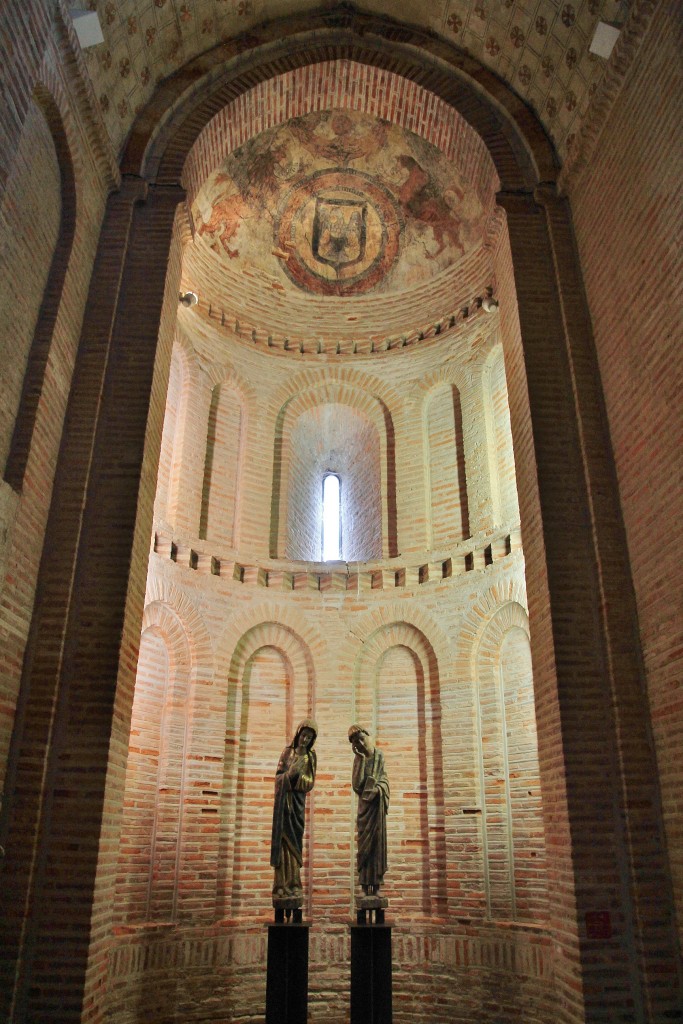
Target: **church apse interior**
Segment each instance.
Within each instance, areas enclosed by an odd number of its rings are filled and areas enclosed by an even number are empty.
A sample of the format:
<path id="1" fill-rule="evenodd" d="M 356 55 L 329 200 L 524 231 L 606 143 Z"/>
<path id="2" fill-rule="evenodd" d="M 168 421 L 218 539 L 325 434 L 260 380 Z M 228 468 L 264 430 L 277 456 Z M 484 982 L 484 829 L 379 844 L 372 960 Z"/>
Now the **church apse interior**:
<path id="1" fill-rule="evenodd" d="M 2 179 L 2 258 L 3 368 L 1 524 L 2 1015 L 13 1024 L 49 1021 L 245 1024 L 264 1021 L 267 935 L 274 873 L 269 863 L 275 765 L 302 719 L 316 720 L 317 781 L 307 800 L 303 855 L 304 918 L 310 922 L 309 1015 L 320 1024 L 348 1023 L 356 841 L 348 726 L 364 723 L 383 752 L 391 785 L 385 895 L 393 928 L 393 1018 L 399 1024 L 665 1023 L 681 1019 L 680 654 L 676 639 L 681 589 L 674 566 L 651 567 L 656 544 L 680 527 L 680 412 L 676 413 L 674 220 L 664 210 L 681 162 L 680 136 L 666 144 L 675 106 L 674 8 L 635 0 L 623 8 L 615 58 L 576 66 L 578 41 L 609 7 L 573 5 L 535 5 L 528 27 L 515 0 L 493 13 L 462 2 L 314 6 L 302 3 L 95 4 L 106 40 L 81 50 L 69 4 L 31 1 L 31 31 L 12 13 L 16 102 L 5 129 L 14 146 Z M 513 53 L 548 20 L 558 53 L 542 41 L 534 71 L 509 68 L 484 35 L 479 52 L 463 28 L 496 14 Z M 628 301 L 644 258 L 672 273 L 659 324 Z M 560 114 L 538 90 L 550 56 L 574 74 Z M 324 556 L 323 491 L 327 476 L 340 481 L 334 551 Z M 664 96 L 659 126 L 642 112 L 643 91 Z M 646 181 L 629 196 L 614 191 L 638 165 Z M 653 216 L 662 219 L 657 241 L 643 241 Z M 640 150 L 625 130 L 637 122 Z"/>

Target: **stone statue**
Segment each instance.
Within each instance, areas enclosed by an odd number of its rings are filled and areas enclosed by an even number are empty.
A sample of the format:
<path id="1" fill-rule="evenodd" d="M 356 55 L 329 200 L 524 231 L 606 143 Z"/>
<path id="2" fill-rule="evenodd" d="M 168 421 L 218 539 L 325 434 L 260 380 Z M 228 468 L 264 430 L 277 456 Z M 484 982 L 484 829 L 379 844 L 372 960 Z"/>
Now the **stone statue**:
<path id="1" fill-rule="evenodd" d="M 358 797 L 357 824 L 357 855 L 358 881 L 367 897 L 376 897 L 387 868 L 387 847 L 386 816 L 388 812 L 390 796 L 389 781 L 385 770 L 384 755 L 373 745 L 368 731 L 356 724 L 349 729 L 349 739 L 355 755 L 352 778 L 352 786 Z"/>
<path id="2" fill-rule="evenodd" d="M 298 726 L 292 743 L 284 749 L 278 763 L 276 773 L 270 863 L 275 870 L 273 890 L 273 904 L 276 909 L 276 921 L 280 916 L 278 910 L 295 911 L 303 905 L 303 894 L 300 871 L 303 860 L 303 838 L 305 822 L 306 794 L 314 787 L 317 762 L 316 754 L 313 748 L 318 731 L 316 722 L 311 718 L 306 718 Z M 301 917 L 299 912 L 294 919 Z"/>

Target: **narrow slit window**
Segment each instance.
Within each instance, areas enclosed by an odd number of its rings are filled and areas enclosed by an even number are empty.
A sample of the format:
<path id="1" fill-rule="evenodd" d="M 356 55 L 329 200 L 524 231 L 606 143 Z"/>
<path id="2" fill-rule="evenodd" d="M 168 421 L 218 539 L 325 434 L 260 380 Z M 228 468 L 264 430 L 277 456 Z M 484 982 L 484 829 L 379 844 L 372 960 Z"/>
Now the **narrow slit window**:
<path id="1" fill-rule="evenodd" d="M 335 473 L 327 473 L 323 478 L 323 493 L 322 502 L 323 506 L 322 527 L 322 560 L 327 561 L 341 559 L 341 480 Z"/>

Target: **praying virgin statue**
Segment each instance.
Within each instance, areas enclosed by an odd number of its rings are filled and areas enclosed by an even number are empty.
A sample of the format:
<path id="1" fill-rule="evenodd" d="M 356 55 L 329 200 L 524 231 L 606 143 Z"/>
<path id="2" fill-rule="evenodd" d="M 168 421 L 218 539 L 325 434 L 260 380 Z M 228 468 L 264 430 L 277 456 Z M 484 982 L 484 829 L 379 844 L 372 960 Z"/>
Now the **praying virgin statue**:
<path id="1" fill-rule="evenodd" d="M 316 722 L 310 717 L 300 723 L 291 744 L 285 748 L 279 760 L 276 772 L 270 863 L 275 872 L 273 888 L 273 903 L 285 901 L 292 907 L 302 906 L 303 894 L 300 871 L 303 861 L 303 841 L 305 818 L 306 795 L 314 787 L 317 761 L 313 747 L 318 731 Z"/>

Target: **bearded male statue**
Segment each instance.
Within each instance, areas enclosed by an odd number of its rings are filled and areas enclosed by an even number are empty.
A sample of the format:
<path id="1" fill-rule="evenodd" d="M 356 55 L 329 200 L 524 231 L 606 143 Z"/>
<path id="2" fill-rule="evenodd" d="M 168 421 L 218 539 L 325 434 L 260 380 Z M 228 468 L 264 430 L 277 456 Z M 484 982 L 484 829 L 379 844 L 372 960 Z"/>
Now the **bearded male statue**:
<path id="1" fill-rule="evenodd" d="M 349 730 L 348 737 L 355 755 L 352 776 L 352 788 L 358 796 L 357 825 L 357 856 L 358 880 L 366 896 L 377 896 L 387 868 L 387 843 L 386 820 L 390 797 L 389 783 L 385 768 L 384 755 L 375 747 L 367 730 L 355 723 Z"/>

